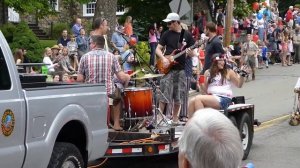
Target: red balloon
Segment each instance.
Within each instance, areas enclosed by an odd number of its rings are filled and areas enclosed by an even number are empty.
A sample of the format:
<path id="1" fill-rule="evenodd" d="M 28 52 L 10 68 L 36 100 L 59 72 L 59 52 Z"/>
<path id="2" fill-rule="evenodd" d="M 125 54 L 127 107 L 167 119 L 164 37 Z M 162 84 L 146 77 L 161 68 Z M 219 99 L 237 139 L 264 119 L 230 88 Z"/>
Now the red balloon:
<path id="1" fill-rule="evenodd" d="M 256 43 L 257 43 L 259 39 L 259 36 L 255 34 L 254 36 L 253 34 L 252 41 Z"/>
<path id="2" fill-rule="evenodd" d="M 253 10 L 258 10 L 259 8 L 259 3 L 258 2 L 254 2 L 252 5 Z"/>

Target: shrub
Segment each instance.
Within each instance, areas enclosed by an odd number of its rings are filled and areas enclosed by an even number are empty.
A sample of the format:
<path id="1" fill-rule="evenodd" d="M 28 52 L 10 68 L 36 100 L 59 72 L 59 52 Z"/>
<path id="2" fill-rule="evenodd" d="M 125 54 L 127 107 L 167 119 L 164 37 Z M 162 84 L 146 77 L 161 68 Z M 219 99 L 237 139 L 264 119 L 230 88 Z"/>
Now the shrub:
<path id="1" fill-rule="evenodd" d="M 55 23 L 53 26 L 52 37 L 50 38 L 55 39 L 57 39 L 55 40 L 59 39 L 60 36 L 61 38 L 61 34 L 64 29 L 68 30 L 68 34 L 70 34 L 71 30 L 70 25 L 67 23 Z"/>
<path id="2" fill-rule="evenodd" d="M 39 40 L 42 47 L 42 48 L 51 47 L 56 44 L 57 44 L 57 40 Z"/>
<path id="3" fill-rule="evenodd" d="M 13 24 L 11 23 L 8 23 L 4 24 L 4 25 L 0 27 L 0 29 L 5 37 L 8 43 L 12 43 L 15 30 L 16 30 L 16 26 Z"/>
<path id="4" fill-rule="evenodd" d="M 143 42 L 139 42 L 136 46 L 136 54 L 135 56 L 141 61 L 142 65 L 147 66 L 145 65 L 149 65 L 150 59 L 150 55 L 149 53 L 150 51 L 148 42 L 142 41 Z"/>
<path id="5" fill-rule="evenodd" d="M 13 51 L 18 48 L 23 48 L 27 50 L 27 55 L 31 62 L 40 62 L 42 61 L 42 57 L 43 49 L 40 43 L 38 38 L 36 36 L 28 26 L 27 23 L 23 22 L 20 22 L 16 27 L 16 29 L 13 34 L 13 40 L 11 44 L 10 42 L 10 47 L 12 50 Z"/>

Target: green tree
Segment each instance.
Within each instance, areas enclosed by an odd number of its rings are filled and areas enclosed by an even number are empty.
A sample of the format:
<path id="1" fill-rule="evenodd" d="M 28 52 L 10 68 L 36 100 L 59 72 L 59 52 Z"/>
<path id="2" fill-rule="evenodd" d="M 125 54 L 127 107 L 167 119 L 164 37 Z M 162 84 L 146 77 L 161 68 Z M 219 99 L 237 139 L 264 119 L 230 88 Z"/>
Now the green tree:
<path id="1" fill-rule="evenodd" d="M 155 0 L 157 1 L 149 0 L 119 0 L 118 3 L 120 5 L 125 5 L 123 6 L 129 9 L 127 13 L 120 18 L 120 23 L 123 24 L 125 20 L 126 16 L 132 16 L 134 21 L 133 26 L 134 30 L 138 35 L 144 39 L 148 38 L 146 37 L 149 37 L 144 35 L 148 35 L 148 28 L 151 24 L 156 23 L 161 24 L 162 21 L 170 11 L 169 2 L 171 2 L 171 0 Z"/>
<path id="2" fill-rule="evenodd" d="M 40 1 L 32 0 L 4 0 L 5 3 L 7 7 L 11 7 L 14 8 L 15 11 L 21 14 L 30 13 L 37 13 L 39 17 L 40 16 L 43 16 L 51 14 L 54 14 L 54 10 L 51 6 L 49 2 L 49 0 L 38 0 Z M 40 12 L 37 12 L 37 8 L 38 10 Z"/>
<path id="3" fill-rule="evenodd" d="M 236 16 L 241 18 L 244 17 L 248 16 L 252 11 L 253 13 L 252 8 L 252 4 L 255 2 L 259 1 L 263 2 L 265 0 L 234 0 L 234 7 L 233 16 Z M 226 7 L 227 0 L 216 0 L 215 3 L 216 5 L 221 7 L 224 8 Z"/>

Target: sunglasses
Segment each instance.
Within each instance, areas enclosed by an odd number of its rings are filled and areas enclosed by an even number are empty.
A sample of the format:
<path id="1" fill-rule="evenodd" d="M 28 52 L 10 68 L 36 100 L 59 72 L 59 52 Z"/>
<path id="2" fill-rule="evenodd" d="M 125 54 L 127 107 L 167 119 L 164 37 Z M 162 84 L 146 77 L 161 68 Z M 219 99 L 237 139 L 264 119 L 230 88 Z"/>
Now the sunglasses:
<path id="1" fill-rule="evenodd" d="M 170 25 L 176 21 L 171 21 L 166 24 L 169 25 Z"/>

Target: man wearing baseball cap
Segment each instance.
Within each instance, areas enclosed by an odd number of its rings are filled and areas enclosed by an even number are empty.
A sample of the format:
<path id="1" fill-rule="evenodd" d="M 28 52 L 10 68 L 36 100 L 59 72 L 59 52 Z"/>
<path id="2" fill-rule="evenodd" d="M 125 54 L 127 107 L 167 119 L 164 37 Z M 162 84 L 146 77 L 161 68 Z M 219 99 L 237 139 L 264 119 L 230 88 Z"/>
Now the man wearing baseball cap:
<path id="1" fill-rule="evenodd" d="M 176 13 L 169 13 L 163 21 L 166 22 L 169 29 L 163 34 L 156 49 L 156 53 L 164 68 L 172 66 L 170 71 L 165 74 L 162 78 L 160 82 L 160 88 L 163 94 L 160 94 L 159 101 L 160 110 L 163 111 L 168 103 L 173 104 L 173 112 L 172 125 L 178 125 L 178 116 L 181 106 L 187 98 L 185 98 L 187 89 L 187 76 L 192 76 L 192 72 L 191 57 L 196 56 L 196 54 L 193 50 L 189 49 L 195 42 L 191 34 L 183 29 L 180 24 L 180 16 Z M 186 52 L 174 60 L 173 55 L 174 55 L 173 51 L 179 50 L 181 51 L 183 50 L 186 49 Z M 166 48 L 165 54 L 163 54 L 163 49 Z"/>

